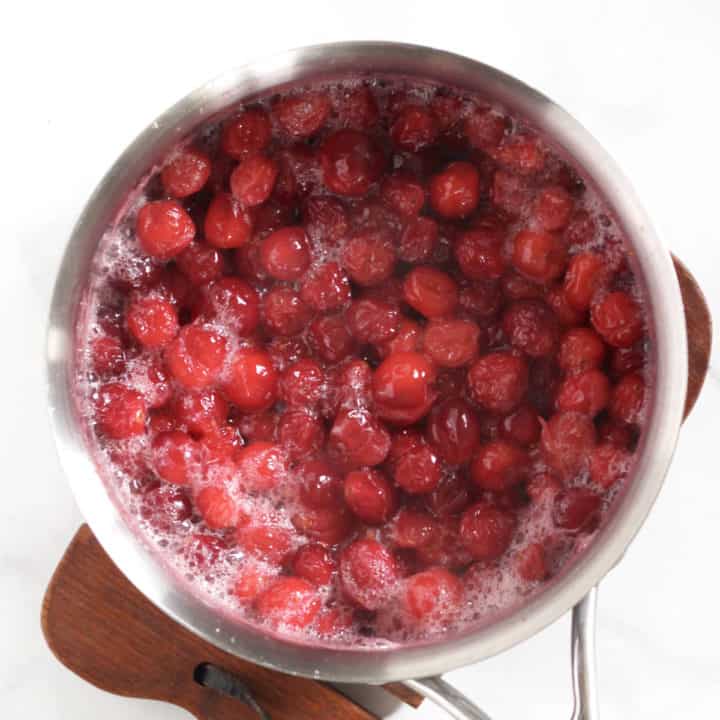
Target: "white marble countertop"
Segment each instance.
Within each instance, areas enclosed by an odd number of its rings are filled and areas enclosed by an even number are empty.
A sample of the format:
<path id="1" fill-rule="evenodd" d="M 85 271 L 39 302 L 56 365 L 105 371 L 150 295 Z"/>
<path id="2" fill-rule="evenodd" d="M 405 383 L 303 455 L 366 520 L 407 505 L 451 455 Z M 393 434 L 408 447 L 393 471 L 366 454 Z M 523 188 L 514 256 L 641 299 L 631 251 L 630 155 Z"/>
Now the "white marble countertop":
<path id="1" fill-rule="evenodd" d="M 720 229 L 717 217 L 720 96 L 718 92 L 720 4 L 705 0 L 578 3 L 574 2 L 375 2 L 162 2 L 84 3 L 17 2 L 3 12 L 3 40 L 0 46 L 5 102 L 2 116 L 0 312 L 3 342 L 0 371 L 4 389 L 0 420 L 0 465 L 3 471 L 0 510 L 0 643 L 5 659 L 0 670 L 0 714 L 14 720 L 169 719 L 188 717 L 183 711 L 155 703 L 122 699 L 100 692 L 61 668 L 44 645 L 39 628 L 40 599 L 53 568 L 81 519 L 57 463 L 45 413 L 44 330 L 52 282 L 67 235 L 87 196 L 113 159 L 146 123 L 190 89 L 224 69 L 287 47 L 341 39 L 376 38 L 402 40 L 445 48 L 484 60 L 538 87 L 574 113 L 616 158 L 636 187 L 661 235 L 697 276 L 715 310 L 720 312 Z M 599 646 L 601 706 L 604 720 L 717 717 L 720 709 L 720 617 L 717 611 L 720 483 L 715 475 L 720 385 L 716 369 L 683 433 L 666 486 L 650 518 L 620 566 L 604 582 L 600 595 Z M 549 720 L 570 716 L 568 618 L 493 660 L 452 673 L 450 677 L 498 720 L 526 717 Z M 440 717 L 428 704 L 416 712 L 387 703 L 379 709 L 395 720 Z"/>

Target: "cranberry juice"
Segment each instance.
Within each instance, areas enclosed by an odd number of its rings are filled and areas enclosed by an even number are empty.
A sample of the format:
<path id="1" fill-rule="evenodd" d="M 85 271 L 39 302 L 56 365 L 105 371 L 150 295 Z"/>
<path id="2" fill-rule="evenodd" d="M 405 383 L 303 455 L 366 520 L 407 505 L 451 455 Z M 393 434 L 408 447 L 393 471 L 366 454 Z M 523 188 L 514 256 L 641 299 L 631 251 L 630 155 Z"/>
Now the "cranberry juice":
<path id="1" fill-rule="evenodd" d="M 350 79 L 253 99 L 226 118 L 201 128 L 155 169 L 99 243 L 78 335 L 76 397 L 99 468 L 132 527 L 204 601 L 251 624 L 308 642 L 375 645 L 427 639 L 489 621 L 537 592 L 587 546 L 631 472 L 649 395 L 647 310 L 628 259 L 632 250 L 587 177 L 521 118 L 487 100 L 449 88 L 389 78 L 370 82 Z"/>

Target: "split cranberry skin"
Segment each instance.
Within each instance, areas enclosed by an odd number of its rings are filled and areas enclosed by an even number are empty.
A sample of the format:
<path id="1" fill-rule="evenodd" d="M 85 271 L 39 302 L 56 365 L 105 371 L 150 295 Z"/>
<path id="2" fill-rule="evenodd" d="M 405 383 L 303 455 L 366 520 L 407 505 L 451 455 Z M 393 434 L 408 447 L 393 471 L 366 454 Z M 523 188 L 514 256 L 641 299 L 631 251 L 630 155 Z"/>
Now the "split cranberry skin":
<path id="1" fill-rule="evenodd" d="M 285 337 L 298 334 L 309 324 L 313 312 L 296 291 L 287 287 L 277 287 L 270 290 L 264 297 L 262 303 L 262 315 L 265 327 L 272 334 Z"/>
<path id="2" fill-rule="evenodd" d="M 139 243 L 144 252 L 153 257 L 162 260 L 168 260 L 182 252 L 194 239 L 196 230 L 192 219 L 180 204 L 173 200 L 159 200 L 146 203 L 139 211 L 136 222 L 136 232 Z"/>
<path id="3" fill-rule="evenodd" d="M 518 483 L 523 481 L 527 475 L 529 463 L 529 458 L 527 452 L 521 448 L 505 441 L 494 441 L 480 446 L 473 460 L 470 471 L 473 482 L 482 489 L 498 492 L 507 490 Z"/>
<path id="4" fill-rule="evenodd" d="M 403 296 L 406 302 L 417 311 L 429 319 L 446 316 L 452 313 L 458 304 L 458 289 L 454 280 L 446 273 L 428 266 L 413 268 L 405 277 L 403 284 Z"/>
<path id="5" fill-rule="evenodd" d="M 470 163 L 462 161 L 458 161 L 449 164 L 444 170 L 431 178 L 430 183 L 430 203 L 434 210 L 443 217 L 450 219 L 459 219 L 469 216 L 476 208 L 480 198 L 481 189 L 479 172 L 475 166 Z"/>
<path id="6" fill-rule="evenodd" d="M 544 188 L 538 195 L 535 201 L 532 214 L 533 219 L 544 231 L 557 231 L 563 229 L 568 223 L 572 214 L 574 202 L 568 191 L 559 186 Z"/>
<path id="7" fill-rule="evenodd" d="M 588 457 L 595 445 L 596 439 L 596 431 L 591 419 L 588 415 L 573 411 L 555 413 L 543 427 L 541 435 L 541 449 L 546 463 L 563 477 L 571 478 L 575 475 L 586 465 Z"/>
<path id="8" fill-rule="evenodd" d="M 558 278 L 565 270 L 567 251 L 562 239 L 552 233 L 524 230 L 517 234 L 513 242 L 512 261 L 514 266 L 519 273 L 536 282 L 546 283 Z"/>
<path id="9" fill-rule="evenodd" d="M 344 495 L 345 503 L 355 515 L 368 525 L 379 525 L 387 522 L 394 512 L 397 502 L 396 494 L 392 486 L 380 471 L 372 469 L 351 471 L 345 478 L 344 487 Z"/>
<path id="10" fill-rule="evenodd" d="M 361 299 L 353 301 L 346 314 L 346 319 L 351 332 L 357 341 L 364 344 L 370 343 L 377 344 L 391 340 L 398 331 L 400 313 L 397 307 L 389 303 L 371 299 Z"/>
<path id="11" fill-rule="evenodd" d="M 609 405 L 609 410 L 611 417 L 624 424 L 629 425 L 637 424 L 641 417 L 645 395 L 645 382 L 641 373 L 635 372 L 627 374 L 621 378 L 612 390 Z"/>
<path id="12" fill-rule="evenodd" d="M 477 323 L 467 319 L 453 318 L 433 320 L 426 327 L 423 339 L 423 346 L 425 351 L 436 365 L 440 367 L 453 368 L 463 367 L 472 363 L 478 357 L 481 338 L 481 330 Z"/>
<path id="13" fill-rule="evenodd" d="M 163 169 L 161 173 L 161 182 L 166 192 L 176 198 L 184 198 L 199 192 L 205 185 L 210 177 L 211 163 L 207 155 L 199 150 L 191 148 L 186 148 L 173 158 Z"/>
<path id="14" fill-rule="evenodd" d="M 594 530 L 599 522 L 602 503 L 602 498 L 591 489 L 580 487 L 573 487 L 562 491 L 555 497 L 553 509 L 553 521 L 556 527 L 571 533 L 588 532 Z"/>
<path id="15" fill-rule="evenodd" d="M 429 260 L 438 243 L 439 235 L 439 228 L 437 222 L 430 218 L 420 216 L 410 220 L 404 227 L 396 249 L 397 257 L 404 262 L 416 264 Z"/>
<path id="16" fill-rule="evenodd" d="M 642 311 L 635 301 L 626 293 L 622 291 L 616 291 L 608 294 L 593 304 L 591 308 L 591 318 L 593 326 L 608 344 L 620 348 L 629 347 L 641 337 L 643 332 L 643 322 Z"/>
<path id="17" fill-rule="evenodd" d="M 434 406 L 428 418 L 426 429 L 426 438 L 433 448 L 443 460 L 452 465 L 459 465 L 469 461 L 472 457 L 480 441 L 480 424 L 476 413 L 468 403 L 461 399 L 455 399 L 451 398 Z"/>
<path id="18" fill-rule="evenodd" d="M 200 325 L 186 325 L 181 329 L 177 336 L 165 349 L 165 362 L 172 376 L 185 387 L 193 389 L 201 389 L 209 386 L 216 381 L 222 369 L 227 353 L 227 341 L 225 337 L 213 329 Z"/>
<path id="19" fill-rule="evenodd" d="M 318 317 L 312 322 L 309 328 L 308 338 L 318 357 L 328 363 L 337 363 L 349 357 L 355 348 L 353 337 L 344 316 L 339 314 Z"/>
<path id="20" fill-rule="evenodd" d="M 372 467 L 381 464 L 387 456 L 390 448 L 390 436 L 386 429 L 367 410 L 340 411 L 336 417 L 329 436 L 328 451 L 333 459 L 341 466 L 348 468 L 358 468 L 364 466 Z"/>
<path id="21" fill-rule="evenodd" d="M 303 578 L 284 577 L 277 580 L 257 598 L 255 605 L 258 613 L 263 620 L 272 626 L 297 631 L 304 629 L 312 623 L 321 610 L 321 599 L 315 586 Z"/>
<path id="22" fill-rule="evenodd" d="M 519 405 L 528 389 L 529 377 L 528 365 L 524 359 L 508 352 L 496 352 L 482 356 L 470 369 L 468 373 L 468 385 L 471 396 L 479 405 L 489 411 L 503 414 L 508 413 Z"/>
<path id="23" fill-rule="evenodd" d="M 295 226 L 283 228 L 272 233 L 262 241 L 260 248 L 260 261 L 266 273 L 277 280 L 290 281 L 300 278 L 310 265 L 310 251 L 305 232 L 302 227 Z"/>
<path id="24" fill-rule="evenodd" d="M 406 610 L 417 621 L 432 621 L 452 614 L 461 603 L 463 591 L 461 581 L 454 574 L 442 567 L 435 567 L 413 575 L 406 581 L 404 599 Z"/>
<path id="25" fill-rule="evenodd" d="M 352 543 L 340 554 L 339 575 L 343 593 L 357 605 L 368 610 L 376 610 L 386 605 L 397 590 L 399 579 L 399 572 L 394 558 L 382 544 L 372 539 L 362 539 Z"/>
<path id="26" fill-rule="evenodd" d="M 252 219 L 249 214 L 233 196 L 228 193 L 219 193 L 214 196 L 207 210 L 204 223 L 204 230 L 206 242 L 211 246 L 221 249 L 239 248 L 249 241 L 252 231 Z"/>
<path id="27" fill-rule="evenodd" d="M 502 250 L 502 235 L 495 229 L 474 228 L 462 233 L 455 244 L 454 253 L 463 275 L 472 280 L 499 280 L 505 272 L 506 264 Z"/>
<path id="28" fill-rule="evenodd" d="M 370 287 L 379 285 L 389 279 L 392 275 L 395 262 L 395 253 L 390 242 L 383 233 L 361 232 L 348 240 L 343 249 L 341 262 L 350 277 L 354 282 L 363 287 Z"/>
<path id="29" fill-rule="evenodd" d="M 370 137 L 356 130 L 344 129 L 328 135 L 323 142 L 319 152 L 324 184 L 329 190 L 342 196 L 358 197 L 367 193 L 371 186 L 379 180 L 385 165 L 385 160 L 381 151 Z"/>
<path id="30" fill-rule="evenodd" d="M 276 400 L 277 392 L 278 376 L 270 357 L 265 351 L 248 348 L 238 350 L 232 360 L 228 380 L 225 386 L 225 391 L 229 399 L 238 406 L 241 411 L 249 413 L 262 411 L 272 406 Z"/>
<path id="31" fill-rule="evenodd" d="M 502 323 L 504 333 L 511 345 L 531 357 L 543 357 L 553 355 L 556 349 L 559 337 L 559 324 L 554 312 L 544 303 L 537 300 L 519 300 L 510 304 L 503 314 Z"/>
<path id="32" fill-rule="evenodd" d="M 246 157 L 259 154 L 266 148 L 270 141 L 272 132 L 270 120 L 266 112 L 258 108 L 249 108 L 225 123 L 221 137 L 221 147 L 224 153 L 237 160 L 241 160 Z"/>
<path id="33" fill-rule="evenodd" d="M 462 516 L 460 527 L 460 538 L 462 542 L 476 560 L 488 562 L 496 560 L 502 556 L 510 545 L 516 529 L 517 522 L 513 514 L 484 503 L 478 503 L 465 511 Z"/>
<path id="34" fill-rule="evenodd" d="M 351 298 L 351 291 L 349 279 L 340 266 L 333 262 L 328 262 L 306 275 L 301 286 L 300 295 L 303 301 L 312 309 L 319 312 L 326 312 L 342 308 Z"/>
<path id="35" fill-rule="evenodd" d="M 442 478 L 442 471 L 438 456 L 430 447 L 424 444 L 420 444 L 410 449 L 401 456 L 395 464 L 394 477 L 396 484 L 406 492 L 412 495 L 418 495 L 430 493 L 438 487 Z"/>
<path id="36" fill-rule="evenodd" d="M 605 345 L 599 335 L 589 328 L 579 327 L 568 330 L 561 339 L 557 358 L 558 365 L 567 375 L 572 375 L 601 367 L 605 357 L 606 351 Z"/>
<path id="37" fill-rule="evenodd" d="M 141 434 L 145 431 L 145 423 L 147 416 L 147 410 L 145 402 L 140 393 L 120 383 L 109 383 L 100 387 L 95 400 L 97 423 L 102 434 L 113 439 L 122 439 Z"/>
<path id="38" fill-rule="evenodd" d="M 300 547 L 293 559 L 292 568 L 294 575 L 310 582 L 317 586 L 328 586 L 336 570 L 336 563 L 329 550 L 320 543 L 311 543 Z"/>
<path id="39" fill-rule="evenodd" d="M 434 369 L 428 360 L 418 352 L 398 352 L 388 357 L 376 370 L 373 376 L 373 394 L 377 402 L 396 408 L 414 408 L 424 404 L 428 399 L 430 391 L 430 386 L 434 378 Z"/>
<path id="40" fill-rule="evenodd" d="M 584 252 L 573 256 L 569 261 L 563 285 L 564 294 L 569 304 L 576 310 L 584 311 L 589 308 L 595 294 L 602 286 L 608 277 L 608 273 L 603 258 L 598 253 Z"/>
<path id="41" fill-rule="evenodd" d="M 594 417 L 606 407 L 609 401 L 610 393 L 610 383 L 606 375 L 601 370 L 593 369 L 566 378 L 560 386 L 556 398 L 556 408 L 560 411 L 576 411 Z"/>

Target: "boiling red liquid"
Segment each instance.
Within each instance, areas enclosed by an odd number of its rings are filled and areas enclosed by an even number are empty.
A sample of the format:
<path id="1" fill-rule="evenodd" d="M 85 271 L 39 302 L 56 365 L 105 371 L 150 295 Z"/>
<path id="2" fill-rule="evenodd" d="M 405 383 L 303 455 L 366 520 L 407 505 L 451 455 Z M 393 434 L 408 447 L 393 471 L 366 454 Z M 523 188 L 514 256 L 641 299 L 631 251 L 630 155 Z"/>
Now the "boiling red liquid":
<path id="1" fill-rule="evenodd" d="M 487 622 L 538 592 L 588 546 L 631 473 L 649 396 L 647 313 L 622 232 L 587 177 L 519 117 L 488 101 L 447 88 L 390 79 L 368 83 L 350 80 L 253 100 L 220 122 L 201 128 L 152 173 L 99 244 L 78 339 L 77 398 L 99 468 L 133 528 L 201 599 L 247 622 L 309 642 L 375 644 L 419 641 Z"/>

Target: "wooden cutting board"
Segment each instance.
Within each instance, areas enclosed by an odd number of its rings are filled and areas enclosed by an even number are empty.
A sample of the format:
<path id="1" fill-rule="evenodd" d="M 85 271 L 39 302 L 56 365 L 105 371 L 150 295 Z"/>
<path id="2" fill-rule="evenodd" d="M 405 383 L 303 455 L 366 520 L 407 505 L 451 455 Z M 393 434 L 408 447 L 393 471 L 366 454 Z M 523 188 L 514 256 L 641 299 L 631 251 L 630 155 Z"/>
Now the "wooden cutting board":
<path id="1" fill-rule="evenodd" d="M 60 662 L 84 679 L 102 689 L 123 696 L 160 700 L 183 707 L 199 720 L 369 720 L 375 717 L 327 684 L 308 679 L 295 677 L 269 670 L 226 653 L 186 630 L 153 605 L 128 581 L 109 558 L 86 525 L 82 526 L 70 543 L 49 584 L 42 608 L 42 626 L 47 643 Z M 709 308 L 695 280 L 682 263 L 674 259 L 683 297 L 688 333 L 689 373 L 685 415 L 689 414 L 699 395 L 708 367 L 712 334 Z M 405 703 L 417 708 L 423 698 L 398 682 L 384 687 Z"/>

